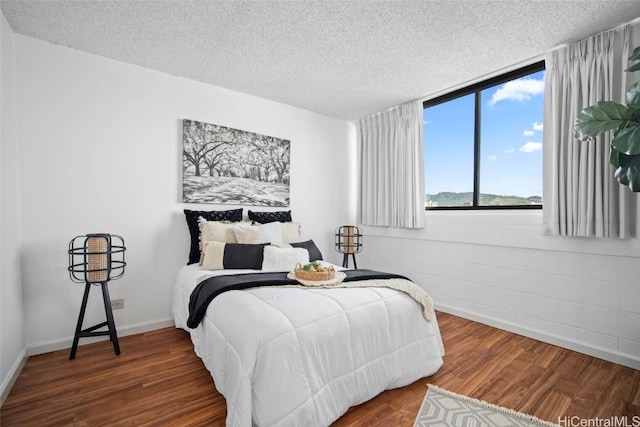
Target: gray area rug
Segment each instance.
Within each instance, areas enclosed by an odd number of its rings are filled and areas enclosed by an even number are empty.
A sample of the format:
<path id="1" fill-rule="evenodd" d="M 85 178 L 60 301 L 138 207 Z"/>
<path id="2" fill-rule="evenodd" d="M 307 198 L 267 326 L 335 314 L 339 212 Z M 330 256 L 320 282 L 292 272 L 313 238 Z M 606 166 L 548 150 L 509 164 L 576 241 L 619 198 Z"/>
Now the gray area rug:
<path id="1" fill-rule="evenodd" d="M 413 427 L 509 427 L 558 426 L 555 424 L 540 420 L 532 416 L 494 405 L 442 389 L 430 384 Z"/>

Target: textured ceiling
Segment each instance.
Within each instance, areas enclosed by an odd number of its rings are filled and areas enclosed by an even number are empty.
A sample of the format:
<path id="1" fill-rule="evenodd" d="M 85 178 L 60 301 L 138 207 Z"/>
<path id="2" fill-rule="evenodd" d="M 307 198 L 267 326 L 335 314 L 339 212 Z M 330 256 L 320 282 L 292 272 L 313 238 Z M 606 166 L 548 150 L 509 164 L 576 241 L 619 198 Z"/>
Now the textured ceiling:
<path id="1" fill-rule="evenodd" d="M 357 119 L 407 101 L 425 96 L 530 59 L 566 42 L 571 42 L 640 17 L 640 1 L 479 1 L 211 1 L 195 0 L 171 1 L 1 0 L 0 7 L 15 32 L 84 51 L 345 119 Z"/>

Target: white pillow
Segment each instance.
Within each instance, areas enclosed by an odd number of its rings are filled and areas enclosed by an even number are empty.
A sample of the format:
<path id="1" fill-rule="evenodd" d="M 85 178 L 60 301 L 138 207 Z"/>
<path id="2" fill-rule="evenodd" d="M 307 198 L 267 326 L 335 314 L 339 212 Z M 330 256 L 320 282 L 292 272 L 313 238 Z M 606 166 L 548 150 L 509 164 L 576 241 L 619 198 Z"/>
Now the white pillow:
<path id="1" fill-rule="evenodd" d="M 276 243 L 271 245 L 281 248 L 292 248 L 294 247 L 290 244 L 286 243 Z"/>
<path id="2" fill-rule="evenodd" d="M 264 249 L 262 269 L 264 271 L 293 271 L 298 263 L 303 265 L 309 263 L 309 255 L 308 251 L 302 248 L 279 248 L 275 246 L 265 246 Z"/>
<path id="3" fill-rule="evenodd" d="M 281 222 L 269 222 L 271 223 L 262 224 L 258 225 L 261 230 L 265 241 L 274 245 L 280 244 L 284 242 L 283 237 L 283 230 Z"/>
<path id="4" fill-rule="evenodd" d="M 283 239 L 284 243 L 292 243 L 301 241 L 300 234 L 300 224 L 296 222 L 286 222 L 282 224 Z"/>
<path id="5" fill-rule="evenodd" d="M 214 270 L 220 270 L 224 269 L 224 254 L 226 243 L 222 242 L 213 241 L 209 241 L 204 243 L 204 248 L 202 253 L 201 262 L 201 269 Z"/>
<path id="6" fill-rule="evenodd" d="M 253 244 L 268 243 L 268 240 L 266 240 L 264 235 L 260 226 L 255 226 L 248 224 L 235 224 L 233 230 L 237 243 L 248 244 Z"/>

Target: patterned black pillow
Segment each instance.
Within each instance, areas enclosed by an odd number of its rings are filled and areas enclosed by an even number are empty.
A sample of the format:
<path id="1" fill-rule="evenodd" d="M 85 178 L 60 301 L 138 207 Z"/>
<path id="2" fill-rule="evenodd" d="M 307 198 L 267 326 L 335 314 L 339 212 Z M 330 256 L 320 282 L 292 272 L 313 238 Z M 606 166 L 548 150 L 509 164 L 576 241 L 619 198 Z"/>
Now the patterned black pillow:
<path id="1" fill-rule="evenodd" d="M 185 218 L 189 229 L 191 242 L 190 243 L 190 251 L 187 265 L 199 262 L 200 257 L 199 240 L 199 233 L 198 219 L 200 216 L 209 221 L 225 221 L 238 222 L 242 221 L 242 208 L 238 209 L 221 211 L 196 211 L 184 209 Z"/>
<path id="2" fill-rule="evenodd" d="M 249 220 L 262 224 L 273 222 L 292 222 L 291 211 L 260 212 L 257 212 L 249 210 L 248 213 Z"/>
<path id="3" fill-rule="evenodd" d="M 289 244 L 293 247 L 306 249 L 309 253 L 309 261 L 324 260 L 320 250 L 312 240 L 302 242 L 291 243 Z"/>

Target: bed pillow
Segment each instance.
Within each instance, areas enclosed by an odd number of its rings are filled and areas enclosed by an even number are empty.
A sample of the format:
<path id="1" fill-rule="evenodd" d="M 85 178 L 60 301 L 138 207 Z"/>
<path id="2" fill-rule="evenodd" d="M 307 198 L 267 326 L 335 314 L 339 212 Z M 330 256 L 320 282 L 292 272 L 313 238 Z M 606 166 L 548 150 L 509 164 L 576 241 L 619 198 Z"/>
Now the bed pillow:
<path id="1" fill-rule="evenodd" d="M 300 224 L 296 222 L 287 222 L 283 223 L 282 222 L 283 242 L 286 243 L 299 242 L 301 239 L 300 234 Z"/>
<path id="2" fill-rule="evenodd" d="M 225 269 L 250 269 L 259 270 L 262 268 L 264 248 L 267 244 L 239 244 L 227 243 L 225 247 L 223 263 Z"/>
<path id="3" fill-rule="evenodd" d="M 292 248 L 293 246 L 289 245 L 291 244 L 283 243 L 272 243 L 272 245 L 281 248 Z"/>
<path id="4" fill-rule="evenodd" d="M 297 263 L 299 263 L 303 265 L 309 263 L 309 252 L 302 248 L 281 248 L 274 246 L 265 246 L 264 251 L 262 269 L 264 271 L 291 271 L 295 269 Z"/>
<path id="5" fill-rule="evenodd" d="M 255 226 L 248 223 L 244 223 L 240 224 L 236 224 L 233 228 L 233 232 L 238 243 L 247 244 L 252 244 L 267 243 L 268 241 L 263 234 L 262 230 L 259 226 Z"/>
<path id="6" fill-rule="evenodd" d="M 302 248 L 308 251 L 309 261 L 324 260 L 320 250 L 312 240 L 307 241 L 290 243 L 291 246 L 295 248 Z"/>
<path id="7" fill-rule="evenodd" d="M 224 251 L 226 244 L 225 242 L 213 241 L 205 242 L 204 247 L 202 251 L 202 256 L 201 269 L 214 270 L 220 270 L 224 269 L 224 263 L 223 265 L 224 255 Z"/>
<path id="8" fill-rule="evenodd" d="M 263 261 L 263 255 L 265 244 L 246 244 L 215 242 L 206 242 L 204 249 L 203 261 L 200 269 L 216 270 L 225 269 L 246 269 L 261 270 Z"/>
<path id="9" fill-rule="evenodd" d="M 274 245 L 276 245 L 284 243 L 282 223 L 280 222 L 269 222 L 271 223 L 261 224 L 259 226 L 264 237 L 264 242 L 268 242 Z"/>
<path id="10" fill-rule="evenodd" d="M 291 211 L 258 212 L 249 210 L 248 213 L 249 220 L 262 224 L 273 222 L 292 222 Z"/>
<path id="11" fill-rule="evenodd" d="M 185 218 L 187 223 L 190 235 L 190 250 L 187 264 L 192 264 L 198 262 L 200 258 L 199 237 L 198 217 L 202 217 L 206 220 L 215 221 L 227 221 L 236 222 L 242 220 L 242 208 L 239 209 L 221 211 L 197 211 L 184 209 Z"/>
<path id="12" fill-rule="evenodd" d="M 234 228 L 237 223 L 217 221 L 208 221 L 201 217 L 200 217 L 198 221 L 200 232 L 200 242 L 203 243 L 209 241 L 214 241 L 230 243 L 238 243 L 234 232 Z M 202 245 L 200 245 L 201 249 Z"/>

